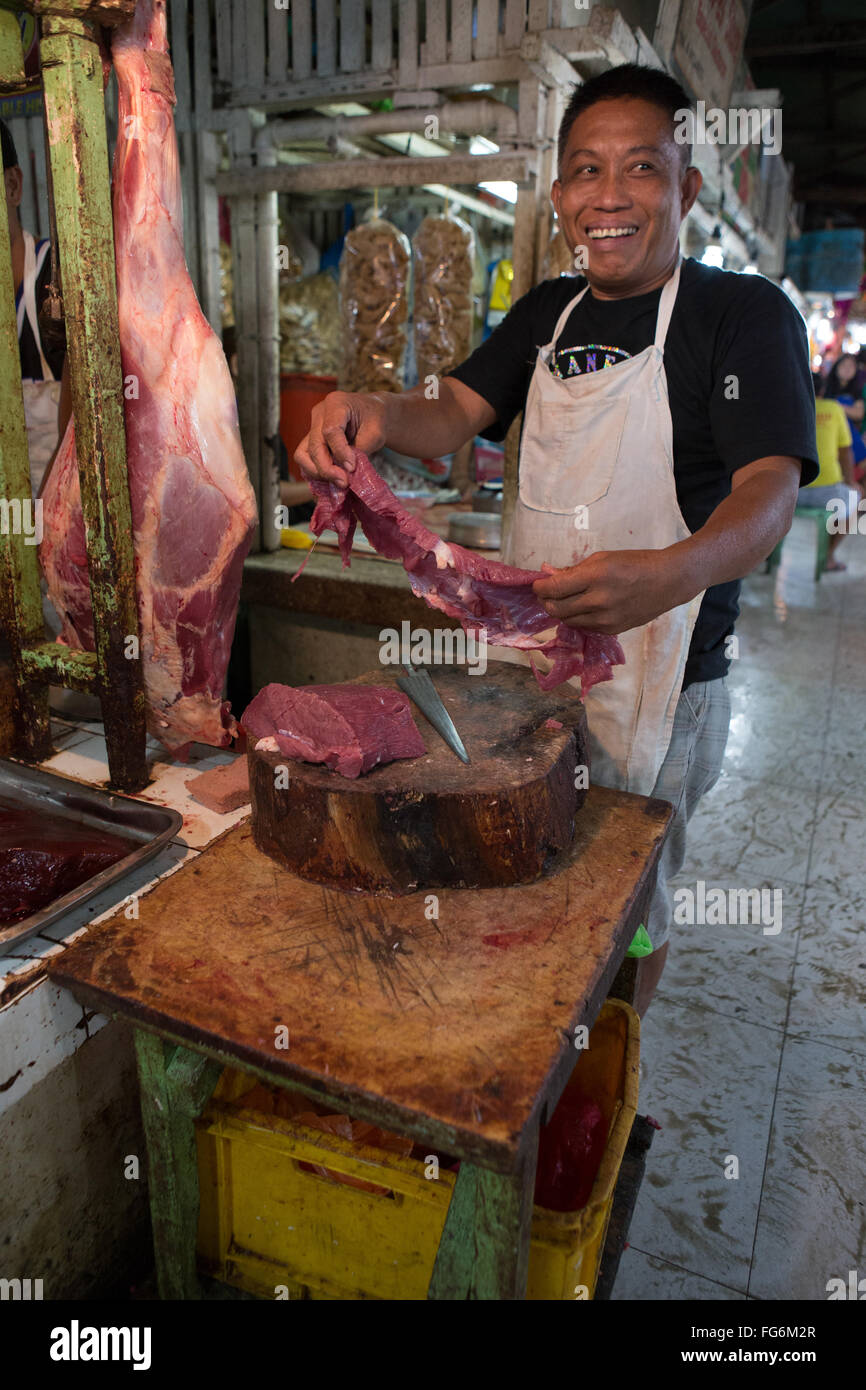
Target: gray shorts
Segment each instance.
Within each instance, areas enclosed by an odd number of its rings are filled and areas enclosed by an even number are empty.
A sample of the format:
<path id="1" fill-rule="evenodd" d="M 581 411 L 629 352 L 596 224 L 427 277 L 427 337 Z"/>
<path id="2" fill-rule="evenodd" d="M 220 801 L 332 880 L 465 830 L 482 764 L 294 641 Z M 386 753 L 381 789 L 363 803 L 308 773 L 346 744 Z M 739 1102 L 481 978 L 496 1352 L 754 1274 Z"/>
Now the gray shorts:
<path id="1" fill-rule="evenodd" d="M 721 678 L 707 682 L 692 684 L 679 696 L 670 744 L 651 795 L 674 805 L 675 815 L 659 860 L 656 888 L 648 909 L 645 925 L 654 949 L 660 948 L 668 939 L 672 914 L 671 880 L 682 870 L 686 851 L 686 827 L 702 796 L 715 785 L 720 775 L 728 734 L 731 710 L 727 679 Z"/>
<path id="2" fill-rule="evenodd" d="M 846 507 L 846 517 L 850 519 L 858 515 L 859 494 L 842 481 L 832 485 L 810 485 L 799 489 L 797 500 L 797 507 L 826 511 L 828 504 L 841 502 Z M 834 513 L 828 512 L 828 518 Z"/>

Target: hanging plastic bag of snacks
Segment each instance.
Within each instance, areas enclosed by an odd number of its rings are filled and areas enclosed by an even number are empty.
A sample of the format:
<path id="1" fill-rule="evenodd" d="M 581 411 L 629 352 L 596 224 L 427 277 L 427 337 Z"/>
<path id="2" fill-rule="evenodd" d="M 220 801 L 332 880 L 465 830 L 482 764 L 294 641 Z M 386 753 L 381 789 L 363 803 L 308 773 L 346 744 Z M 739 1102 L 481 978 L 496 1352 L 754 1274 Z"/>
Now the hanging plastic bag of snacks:
<path id="1" fill-rule="evenodd" d="M 361 392 L 402 391 L 408 307 L 409 243 L 404 234 L 383 218 L 375 217 L 348 232 L 340 261 L 340 297 L 341 361 L 338 377 L 340 390 Z"/>
<path id="2" fill-rule="evenodd" d="M 414 341 L 419 384 L 425 385 L 430 377 L 439 378 L 469 355 L 472 343 L 473 314 L 471 293 L 474 257 L 474 238 L 471 228 L 463 221 L 450 213 L 444 216 L 428 216 L 423 219 L 413 239 L 415 270 L 414 306 Z"/>

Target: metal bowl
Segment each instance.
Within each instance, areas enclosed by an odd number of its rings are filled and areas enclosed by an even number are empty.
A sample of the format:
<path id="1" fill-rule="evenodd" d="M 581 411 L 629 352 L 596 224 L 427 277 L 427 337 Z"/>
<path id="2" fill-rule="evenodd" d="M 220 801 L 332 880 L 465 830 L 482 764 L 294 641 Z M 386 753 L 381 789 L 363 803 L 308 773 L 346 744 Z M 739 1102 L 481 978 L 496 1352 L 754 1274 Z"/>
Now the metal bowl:
<path id="1" fill-rule="evenodd" d="M 472 494 L 471 500 L 472 510 L 475 512 L 491 514 L 502 514 L 502 488 L 488 489 L 483 487 Z"/>
<path id="2" fill-rule="evenodd" d="M 449 527 L 448 540 L 469 548 L 489 549 L 498 550 L 501 545 L 501 515 L 494 513 L 474 512 L 468 513 L 453 513 L 448 516 Z"/>

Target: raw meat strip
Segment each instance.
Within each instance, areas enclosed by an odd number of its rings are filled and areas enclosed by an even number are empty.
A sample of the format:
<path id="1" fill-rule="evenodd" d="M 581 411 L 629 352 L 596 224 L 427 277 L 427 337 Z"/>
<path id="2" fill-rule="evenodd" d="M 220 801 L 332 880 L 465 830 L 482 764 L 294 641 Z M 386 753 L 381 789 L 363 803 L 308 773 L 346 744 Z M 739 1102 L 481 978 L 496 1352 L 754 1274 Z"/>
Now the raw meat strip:
<path id="1" fill-rule="evenodd" d="M 545 575 L 509 566 L 443 540 L 404 510 L 363 452 L 356 451 L 356 466 L 346 490 L 316 480 L 310 484 L 318 500 L 310 527 L 316 535 L 329 528 L 337 533 L 344 566 L 348 566 L 356 522 L 378 553 L 404 563 L 413 592 L 432 606 L 459 620 L 467 632 L 486 630 L 488 644 L 539 652 L 554 663 L 545 675 L 532 665 L 539 686 L 546 691 L 579 675 L 583 695 L 595 684 L 612 679 L 612 666 L 624 663 L 625 657 L 617 637 L 573 628 L 551 618 L 532 591 L 532 583 Z"/>
<path id="2" fill-rule="evenodd" d="M 230 763 L 193 776 L 186 781 L 186 789 L 190 796 L 208 809 L 222 815 L 230 813 L 250 803 L 250 794 L 247 759 L 238 753 Z"/>
<path id="3" fill-rule="evenodd" d="M 294 688 L 271 683 L 261 690 L 241 717 L 241 726 L 256 741 L 255 748 L 281 753 L 288 758 L 324 764 L 352 779 L 376 766 L 396 759 L 423 756 L 427 750 L 414 722 L 407 699 L 397 691 L 385 687 L 345 684 Z"/>
<path id="4" fill-rule="evenodd" d="M 233 384 L 221 346 L 199 307 L 184 259 L 177 142 L 173 118 L 173 79 L 166 38 L 165 0 L 140 0 L 133 19 L 113 34 L 112 54 L 119 85 L 118 137 L 113 165 L 113 204 L 121 354 L 125 384 L 125 415 L 142 659 L 150 730 L 169 749 L 180 751 L 193 740 L 226 747 L 234 727 L 222 698 L 239 597 L 242 567 L 255 525 L 256 507 L 242 452 Z M 44 538 L 40 554 L 51 598 L 63 622 L 63 640 L 72 646 L 93 650 L 93 628 L 73 428 L 71 421 L 43 494 Z"/>
<path id="5" fill-rule="evenodd" d="M 535 1193 L 535 1203 L 549 1211 L 570 1212 L 582 1209 L 589 1199 L 607 1142 L 608 1129 L 603 1112 L 597 1101 L 569 1084 L 547 1125 L 541 1127 L 539 1137 Z"/>
<path id="6" fill-rule="evenodd" d="M 14 923 L 44 908 L 134 850 L 134 845 L 121 837 L 80 826 L 49 814 L 34 816 L 32 811 L 12 806 L 0 806 L 0 924 Z"/>

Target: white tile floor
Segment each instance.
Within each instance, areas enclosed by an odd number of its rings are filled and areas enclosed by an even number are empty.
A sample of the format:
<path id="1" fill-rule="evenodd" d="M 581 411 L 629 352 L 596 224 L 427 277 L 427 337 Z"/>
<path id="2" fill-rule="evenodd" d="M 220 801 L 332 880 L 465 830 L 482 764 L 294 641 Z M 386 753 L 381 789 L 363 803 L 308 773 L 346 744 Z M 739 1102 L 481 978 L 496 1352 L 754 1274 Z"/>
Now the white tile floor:
<path id="1" fill-rule="evenodd" d="M 644 1076 L 639 1107 L 663 1125 L 655 1137 L 614 1294 L 616 1299 L 827 1299 L 826 1282 L 853 1269 L 866 1276 L 866 626 L 866 538 L 848 537 L 839 552 L 848 570 L 813 583 L 814 526 L 798 519 L 786 543 L 778 576 L 753 575 L 743 586 L 739 657 L 731 664 L 732 723 L 722 779 L 701 805 L 692 827 L 681 885 L 781 889 L 783 930 L 773 936 L 756 925 L 674 926 L 667 969 L 643 1030 Z"/>

